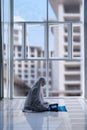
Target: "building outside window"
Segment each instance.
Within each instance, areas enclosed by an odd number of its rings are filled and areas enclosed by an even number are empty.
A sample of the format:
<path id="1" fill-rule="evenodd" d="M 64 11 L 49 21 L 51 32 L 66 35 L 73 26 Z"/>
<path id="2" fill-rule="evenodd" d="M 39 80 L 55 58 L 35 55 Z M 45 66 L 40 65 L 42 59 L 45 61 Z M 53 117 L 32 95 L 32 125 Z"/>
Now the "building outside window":
<path id="1" fill-rule="evenodd" d="M 13 15 L 14 19 L 13 24 L 14 24 L 13 33 L 14 38 L 13 41 L 13 48 L 16 48 L 10 53 L 14 52 L 15 56 L 10 55 L 10 59 L 11 57 L 15 63 L 14 69 L 16 74 L 22 79 L 20 80 L 26 80 L 29 86 L 32 86 L 35 82 L 40 76 L 44 76 L 45 77 L 47 82 L 47 86 L 46 90 L 48 94 L 46 95 L 51 96 L 57 95 L 60 96 L 67 96 L 65 95 L 72 96 L 83 96 L 84 83 L 83 74 L 84 76 L 84 71 L 83 65 L 84 61 L 83 56 L 84 56 L 83 51 L 84 53 L 83 47 L 84 43 L 83 32 L 83 23 L 82 25 L 83 18 L 82 14 L 84 13 L 82 12 L 83 6 L 83 1 L 81 0 L 75 1 L 77 0 L 63 0 L 65 1 L 59 0 L 48 0 L 40 1 L 42 0 L 34 1 L 31 4 L 26 0 L 23 2 L 19 1 L 19 4 L 17 0 L 14 0 L 13 4 L 14 8 L 14 14 Z M 19 75 L 18 67 L 19 68 L 21 69 L 22 75 Z M 67 89 L 73 91 L 73 93 L 68 93 Z M 24 15 L 23 11 L 26 9 L 29 12 L 28 15 L 26 10 Z M 8 51 L 7 50 L 7 45 L 4 49 L 4 52 Z M 41 5 L 43 1 L 43 6 L 41 9 Z M 61 90 L 64 93 L 60 94 Z M 38 15 L 38 12 L 40 12 L 40 15 Z M 16 14 L 20 14 L 17 17 Z M 24 5 L 23 9 L 22 5 Z M 78 92 L 76 91 L 74 90 L 78 90 Z M 27 75 L 24 74 L 27 73 Z M 31 15 L 32 12 L 32 17 Z M 5 45 L 7 44 L 6 42 Z M 20 54 L 18 53 L 21 52 Z M 20 65 L 19 63 L 20 60 Z"/>

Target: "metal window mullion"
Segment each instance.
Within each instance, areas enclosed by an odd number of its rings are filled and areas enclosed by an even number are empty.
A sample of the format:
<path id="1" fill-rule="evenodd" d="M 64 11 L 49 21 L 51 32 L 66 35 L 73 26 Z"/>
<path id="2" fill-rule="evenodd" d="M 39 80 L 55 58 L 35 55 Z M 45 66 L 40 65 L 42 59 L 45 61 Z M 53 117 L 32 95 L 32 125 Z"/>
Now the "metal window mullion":
<path id="1" fill-rule="evenodd" d="M 2 13 L 1 15 L 2 11 L 1 5 L 2 3 L 1 2 L 3 1 L 0 1 L 0 100 L 3 96 L 3 92 L 2 81 L 3 77 L 2 79 L 2 67 L 3 69 L 2 62 L 3 59 L 2 58 L 2 23 L 1 25 L 2 21 Z"/>
<path id="2" fill-rule="evenodd" d="M 42 61 L 40 60 L 45 61 L 48 59 L 44 58 L 25 58 L 27 59 L 23 58 L 16 58 L 13 60 L 17 61 L 15 60 L 23 61 L 24 60 L 29 61 L 27 60 L 32 61 L 37 60 L 38 61 Z"/>
<path id="3" fill-rule="evenodd" d="M 26 59 L 28 58 L 24 59 L 23 58 L 21 59 L 16 58 L 16 59 L 13 60 L 16 61 L 24 61 L 22 60 L 29 61 L 34 61 L 32 60 L 36 61 L 35 60 L 39 61 L 43 60 L 41 61 L 46 61 L 48 59 L 38 58 L 40 59 L 35 58 L 31 59 L 30 58 Z M 58 58 L 54 59 L 52 58 L 48 60 L 51 61 L 56 61 L 57 60 L 62 61 L 66 60 L 64 61 L 71 61 L 71 59 L 67 58 L 63 59 L 65 58 L 61 59 L 56 59 Z M 78 58 L 74 58 L 73 60 L 72 58 L 72 62 L 76 61 L 79 62 L 83 59 Z"/>
<path id="4" fill-rule="evenodd" d="M 68 56 L 71 61 L 72 59 L 73 56 L 72 55 L 73 50 L 72 43 L 72 23 L 69 23 L 68 26 Z"/>
<path id="5" fill-rule="evenodd" d="M 48 36 L 47 23 L 44 25 L 44 39 L 45 49 L 44 47 L 45 54 L 46 66 L 46 85 L 47 83 L 46 92 L 46 97 L 48 97 L 48 44 L 47 46 L 48 42 Z"/>
<path id="6" fill-rule="evenodd" d="M 26 56 L 26 23 L 23 23 L 23 35 L 22 42 L 23 40 L 22 45 L 22 56 L 25 60 Z"/>
<path id="7" fill-rule="evenodd" d="M 48 99 L 49 95 L 49 86 L 48 79 L 49 81 L 48 76 L 49 71 L 48 73 L 49 64 L 49 60 L 48 62 L 49 56 L 49 44 L 48 46 L 49 41 L 49 37 L 47 36 L 49 36 L 49 32 L 48 19 L 48 0 L 47 0 L 47 4 L 46 5 L 47 9 L 47 13 L 46 26 L 46 34 L 45 32 L 46 38 L 46 67 L 47 81 L 47 95 L 46 95 Z"/>
<path id="8" fill-rule="evenodd" d="M 3 63 L 4 59 L 3 52 L 4 48 L 3 50 L 4 45 L 3 47 L 4 39 L 4 1 L 2 0 L 1 3 L 2 1 L 1 6 L 3 8 L 2 11 L 2 99 L 4 96 L 4 87 L 3 76 L 4 76 L 3 72 L 4 72 L 3 68 L 4 62 Z"/>
<path id="9" fill-rule="evenodd" d="M 33 24 L 35 25 L 36 23 L 36 25 L 39 24 L 39 25 L 42 24 L 46 23 L 46 21 L 20 21 L 16 22 L 16 21 L 13 23 L 18 24 L 25 24 L 23 23 L 28 24 L 34 25 Z"/>
<path id="10" fill-rule="evenodd" d="M 12 36 L 11 38 L 12 34 L 10 34 L 10 45 L 9 50 L 10 48 L 9 53 L 9 82 L 10 94 L 9 92 L 10 96 L 9 94 L 10 98 L 13 98 L 13 50 L 12 52 L 13 48 L 13 40 Z M 12 28 L 13 27 L 11 23 L 10 27 L 11 25 L 10 30 L 10 32 L 13 33 Z"/>
<path id="11" fill-rule="evenodd" d="M 84 71 L 85 83 L 85 89 L 84 87 L 85 91 L 84 95 L 85 93 L 84 97 L 87 98 L 87 0 L 84 0 L 84 69 L 85 67 Z"/>
<path id="12" fill-rule="evenodd" d="M 20 21 L 16 22 L 16 21 L 13 23 L 20 24 L 25 24 L 23 23 L 30 24 L 43 24 L 48 22 L 46 21 Z M 83 22 L 71 22 L 67 21 L 67 22 L 60 21 L 56 21 L 52 20 L 54 21 L 50 20 L 52 21 L 49 20 L 49 25 L 58 24 L 68 24 L 72 23 L 77 24 L 81 24 Z"/>
<path id="13" fill-rule="evenodd" d="M 44 50 L 45 54 L 44 52 L 45 56 L 46 62 L 46 97 L 48 97 L 48 0 L 47 1 L 46 5 L 47 13 L 46 11 L 47 18 L 45 22 L 44 23 L 44 46 L 45 46 Z"/>
<path id="14" fill-rule="evenodd" d="M 9 0 L 9 64 L 8 68 L 9 74 L 9 95 L 10 99 L 13 98 L 13 50 L 12 52 L 13 48 L 13 0 Z"/>

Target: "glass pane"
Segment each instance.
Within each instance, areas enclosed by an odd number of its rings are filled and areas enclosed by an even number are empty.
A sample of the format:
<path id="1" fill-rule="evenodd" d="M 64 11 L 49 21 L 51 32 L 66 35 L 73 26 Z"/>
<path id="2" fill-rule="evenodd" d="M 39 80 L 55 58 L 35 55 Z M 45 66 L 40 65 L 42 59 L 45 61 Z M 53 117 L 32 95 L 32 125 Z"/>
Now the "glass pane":
<path id="1" fill-rule="evenodd" d="M 9 90 L 8 85 L 8 76 L 9 78 L 8 74 L 9 76 L 8 71 L 8 49 L 9 45 L 8 40 L 9 42 L 9 37 L 7 31 L 8 33 L 8 24 L 4 23 L 4 27 L 3 30 L 4 28 L 3 32 L 4 30 L 3 43 L 3 79 L 4 93 L 4 97 L 7 97 L 8 95 L 8 88 Z"/>
<path id="2" fill-rule="evenodd" d="M 24 40 L 23 42 L 23 32 L 24 34 L 23 29 L 23 25 L 21 24 L 14 24 L 13 35 L 13 58 L 20 58 L 18 59 L 23 58 L 24 54 L 23 45 Z M 25 38 L 26 40 L 26 37 Z"/>
<path id="3" fill-rule="evenodd" d="M 69 43 L 70 45 L 69 40 L 69 35 L 68 37 L 69 28 L 68 24 L 51 24 L 53 25 L 49 25 L 49 57 L 53 57 L 56 58 L 54 57 L 59 58 L 65 58 L 69 56 L 68 51 L 69 51 L 68 47 L 69 49 Z"/>
<path id="4" fill-rule="evenodd" d="M 9 18 L 9 0 L 2 0 L 4 5 L 4 10 L 3 8 L 4 13 L 3 11 L 4 14 L 3 19 L 4 17 L 4 22 L 8 22 Z"/>
<path id="5" fill-rule="evenodd" d="M 81 17 L 82 11 L 82 1 L 78 0 L 80 1 L 72 0 L 68 1 L 70 0 L 49 0 L 49 8 L 48 13 L 49 11 L 48 15 L 49 13 L 49 20 L 53 20 L 64 21 L 76 21 L 74 22 L 79 21 L 83 21 L 83 18 Z"/>
<path id="6" fill-rule="evenodd" d="M 84 86 L 83 75 L 82 67 L 82 63 L 81 62 L 71 61 L 53 61 L 49 62 L 51 63 L 51 73 L 52 73 L 51 75 L 52 77 L 49 89 L 49 95 L 50 97 L 54 96 L 52 97 L 59 96 L 81 96 L 83 95 L 83 91 L 82 91 Z"/>
<path id="7" fill-rule="evenodd" d="M 56 15 L 53 7 L 52 4 L 53 3 L 52 0 L 49 0 L 48 3 L 48 17 L 49 21 L 55 20 L 59 20 L 58 19 Z M 54 1 L 54 3 L 55 3 L 55 2 Z"/>
<path id="8" fill-rule="evenodd" d="M 26 57 L 32 57 L 30 58 L 37 57 L 45 57 L 44 46 L 45 40 L 44 42 L 45 38 L 44 33 L 46 35 L 44 32 L 44 26 L 42 23 L 41 25 L 39 24 L 36 25 L 34 24 L 31 25 L 27 24 L 27 29 L 26 29 L 28 41 L 27 39 L 28 43 L 29 49 L 29 55 Z"/>
<path id="9" fill-rule="evenodd" d="M 14 96 L 26 96 L 28 92 L 29 88 L 30 88 L 34 85 L 38 78 L 44 76 L 42 77 L 46 77 L 47 76 L 46 71 L 46 61 L 42 61 L 32 60 L 30 61 L 14 61 L 14 67 L 13 65 L 14 75 Z M 46 88 L 45 86 L 43 90 L 44 96 L 46 96 Z"/>
<path id="10" fill-rule="evenodd" d="M 46 0 L 39 0 L 37 1 L 33 0 L 35 1 L 27 0 L 14 0 L 14 17 L 15 15 L 14 20 L 17 21 L 42 21 L 46 20 L 46 7 L 47 9 L 46 4 L 47 3 Z"/>
<path id="11" fill-rule="evenodd" d="M 3 40 L 2 38 L 3 42 L 3 81 L 4 93 L 4 97 L 7 98 L 9 94 L 9 87 L 8 89 L 9 83 L 8 84 L 9 79 L 8 66 L 8 59 L 9 59 L 8 55 L 9 51 L 8 52 L 9 42 L 9 35 L 8 31 L 9 25 L 8 27 L 9 17 L 9 0 L 2 0 L 2 5 L 3 3 L 2 7 L 3 5 L 3 22 L 2 26 L 3 32 L 2 36 Z"/>
<path id="12" fill-rule="evenodd" d="M 40 24 L 36 25 L 36 24 L 32 25 L 24 24 L 25 23 L 19 24 L 20 23 L 16 24 L 18 23 L 14 24 L 13 37 L 13 41 L 14 39 L 13 44 L 14 42 L 13 47 L 13 57 L 19 59 L 17 58 L 21 59 L 19 58 L 24 58 L 24 54 L 26 58 L 28 58 L 33 57 L 31 58 L 39 57 L 43 57 L 45 56 L 44 47 L 44 26 L 42 25 L 38 25 Z"/>
<path id="13" fill-rule="evenodd" d="M 8 95 L 8 64 L 7 60 L 4 60 L 3 67 L 3 80 L 4 92 L 4 97 L 6 98 Z"/>

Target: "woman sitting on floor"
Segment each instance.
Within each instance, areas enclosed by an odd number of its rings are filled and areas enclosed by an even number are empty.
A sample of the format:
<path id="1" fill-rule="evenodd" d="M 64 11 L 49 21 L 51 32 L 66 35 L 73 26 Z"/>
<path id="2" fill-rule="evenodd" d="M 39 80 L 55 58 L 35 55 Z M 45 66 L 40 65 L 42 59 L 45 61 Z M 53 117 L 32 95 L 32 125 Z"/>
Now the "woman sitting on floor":
<path id="1" fill-rule="evenodd" d="M 41 87 L 43 87 L 46 83 L 45 79 L 43 78 L 39 78 L 39 79 L 35 84 L 29 91 L 29 94 L 28 92 L 27 98 L 25 102 L 23 112 L 26 112 L 30 110 L 34 111 L 39 112 L 47 111 L 49 106 L 50 105 L 46 102 L 44 102 L 43 97 L 41 91 Z"/>
<path id="2" fill-rule="evenodd" d="M 60 111 L 67 111 L 65 106 L 58 106 L 58 104 L 57 103 L 53 104 L 50 104 L 46 102 L 44 102 L 43 97 L 41 91 L 41 87 L 43 87 L 46 83 L 45 79 L 41 77 L 40 79 L 39 77 L 39 79 L 31 89 L 30 89 L 25 102 L 23 112 L 29 112 L 31 110 L 37 112 L 52 111 L 57 111 L 55 112 Z"/>

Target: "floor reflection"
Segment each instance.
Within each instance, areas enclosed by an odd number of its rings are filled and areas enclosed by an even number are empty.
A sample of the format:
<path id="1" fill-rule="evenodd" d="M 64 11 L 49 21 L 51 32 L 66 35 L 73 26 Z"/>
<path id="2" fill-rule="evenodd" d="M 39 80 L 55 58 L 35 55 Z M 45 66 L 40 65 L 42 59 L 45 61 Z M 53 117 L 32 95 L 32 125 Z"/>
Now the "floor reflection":
<path id="1" fill-rule="evenodd" d="M 19 100 L 8 100 L 0 101 L 0 130 L 79 130 L 87 130 L 87 101 L 82 99 L 65 99 L 64 98 L 63 103 L 61 99 L 60 100 L 60 104 L 66 105 L 67 107 L 68 112 L 48 112 L 36 113 L 32 112 L 28 113 L 23 113 L 22 111 L 22 107 L 23 101 Z"/>
<path id="2" fill-rule="evenodd" d="M 58 113 L 54 112 L 50 113 L 52 112 L 46 112 L 42 113 L 31 113 L 27 114 L 27 113 L 24 114 L 28 123 L 30 126 L 32 130 L 40 130 L 38 129 L 43 130 L 44 127 L 46 130 L 49 130 L 49 118 L 52 117 L 50 118 L 58 117 Z"/>

